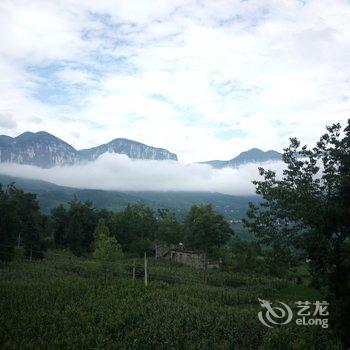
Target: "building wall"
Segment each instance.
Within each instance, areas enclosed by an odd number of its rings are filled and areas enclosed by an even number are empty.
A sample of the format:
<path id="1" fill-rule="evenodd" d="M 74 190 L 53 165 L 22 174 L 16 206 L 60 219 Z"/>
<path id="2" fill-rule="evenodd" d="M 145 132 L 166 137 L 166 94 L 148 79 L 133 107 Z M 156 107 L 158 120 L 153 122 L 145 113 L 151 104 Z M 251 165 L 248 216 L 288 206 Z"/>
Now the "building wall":
<path id="1" fill-rule="evenodd" d="M 197 268 L 220 268 L 220 261 L 207 261 L 207 265 L 206 267 L 205 254 L 197 253 L 189 251 L 176 249 L 174 245 L 173 246 L 161 245 L 157 245 L 155 248 L 155 257 L 181 263 L 190 266 Z"/>
<path id="2" fill-rule="evenodd" d="M 169 252 L 170 248 L 166 245 L 156 245 L 155 250 L 155 257 L 158 258 L 167 258 L 166 254 Z"/>
<path id="3" fill-rule="evenodd" d="M 189 252 L 170 251 L 171 256 L 171 260 L 174 261 L 188 265 L 194 267 L 200 268 L 204 268 L 205 266 L 205 259 L 204 254 L 198 254 L 190 252 Z"/>

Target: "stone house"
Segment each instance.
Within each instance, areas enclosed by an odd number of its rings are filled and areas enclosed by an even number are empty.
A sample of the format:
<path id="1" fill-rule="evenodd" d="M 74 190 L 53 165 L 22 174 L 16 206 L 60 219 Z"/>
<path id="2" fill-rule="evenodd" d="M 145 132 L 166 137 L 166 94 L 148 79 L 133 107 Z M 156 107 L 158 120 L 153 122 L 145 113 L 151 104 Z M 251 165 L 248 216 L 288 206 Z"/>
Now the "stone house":
<path id="1" fill-rule="evenodd" d="M 200 269 L 209 268 L 220 268 L 221 261 L 213 261 L 206 259 L 206 255 L 204 253 L 192 251 L 187 249 L 181 242 L 177 245 L 157 245 L 155 248 L 155 257 L 158 259 L 164 259 L 180 263 L 197 268 L 202 268 Z"/>

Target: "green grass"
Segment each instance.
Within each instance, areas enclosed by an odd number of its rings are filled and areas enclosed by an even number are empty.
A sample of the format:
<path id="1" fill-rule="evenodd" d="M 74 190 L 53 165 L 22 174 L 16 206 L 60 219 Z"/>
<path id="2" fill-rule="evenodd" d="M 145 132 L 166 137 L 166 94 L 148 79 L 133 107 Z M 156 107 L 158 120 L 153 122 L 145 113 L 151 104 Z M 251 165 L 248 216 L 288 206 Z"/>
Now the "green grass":
<path id="1" fill-rule="evenodd" d="M 313 327 L 300 328 L 292 324 L 279 329 L 267 329 L 257 319 L 258 303 L 257 298 L 267 298 L 271 300 L 302 300 L 318 296 L 317 291 L 306 287 L 293 285 L 286 281 L 271 278 L 238 274 L 222 271 L 208 271 L 204 277 L 204 271 L 162 261 L 149 260 L 150 283 L 147 288 L 143 284 L 141 270 L 142 260 L 137 260 L 138 278 L 134 281 L 130 278 L 132 259 L 109 265 L 106 270 L 101 272 L 101 267 L 97 261 L 79 258 L 59 252 L 49 254 L 43 262 L 15 262 L 0 268 L 0 348 L 5 349 L 261 349 L 310 349 L 333 349 L 328 331 Z"/>
<path id="2" fill-rule="evenodd" d="M 320 292 L 317 289 L 313 288 L 303 285 L 291 285 L 285 288 L 284 288 L 279 291 L 279 297 L 284 300 L 296 300 L 294 299 L 303 300 L 310 300 L 308 301 L 322 300 L 322 296 Z"/>

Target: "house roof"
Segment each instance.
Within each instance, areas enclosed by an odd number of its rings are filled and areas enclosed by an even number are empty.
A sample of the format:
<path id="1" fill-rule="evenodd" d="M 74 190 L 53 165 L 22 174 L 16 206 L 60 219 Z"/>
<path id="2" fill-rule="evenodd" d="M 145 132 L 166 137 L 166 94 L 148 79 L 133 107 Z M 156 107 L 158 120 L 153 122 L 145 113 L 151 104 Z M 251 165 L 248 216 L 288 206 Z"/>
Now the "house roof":
<path id="1" fill-rule="evenodd" d="M 198 255 L 202 254 L 201 252 L 197 252 L 188 250 L 186 249 L 175 247 L 174 248 L 170 248 L 170 252 L 176 252 L 181 253 L 194 254 Z"/>

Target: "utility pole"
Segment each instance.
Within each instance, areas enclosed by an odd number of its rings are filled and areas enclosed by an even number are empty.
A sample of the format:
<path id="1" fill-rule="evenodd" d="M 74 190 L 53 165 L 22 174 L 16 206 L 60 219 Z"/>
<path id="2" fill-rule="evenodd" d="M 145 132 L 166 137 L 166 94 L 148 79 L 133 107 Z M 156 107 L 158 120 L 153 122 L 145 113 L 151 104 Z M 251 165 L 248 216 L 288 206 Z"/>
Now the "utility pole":
<path id="1" fill-rule="evenodd" d="M 207 284 L 207 255 L 208 254 L 204 253 L 204 283 Z"/>
<path id="2" fill-rule="evenodd" d="M 148 279 L 147 264 L 147 260 L 146 251 L 144 254 L 144 280 L 145 286 L 148 286 Z"/>
<path id="3" fill-rule="evenodd" d="M 19 232 L 18 237 L 17 247 L 19 248 L 21 243 L 21 232 Z"/>

